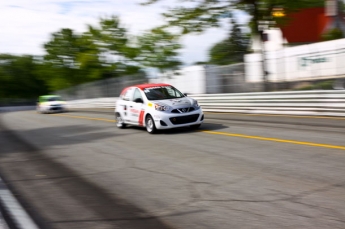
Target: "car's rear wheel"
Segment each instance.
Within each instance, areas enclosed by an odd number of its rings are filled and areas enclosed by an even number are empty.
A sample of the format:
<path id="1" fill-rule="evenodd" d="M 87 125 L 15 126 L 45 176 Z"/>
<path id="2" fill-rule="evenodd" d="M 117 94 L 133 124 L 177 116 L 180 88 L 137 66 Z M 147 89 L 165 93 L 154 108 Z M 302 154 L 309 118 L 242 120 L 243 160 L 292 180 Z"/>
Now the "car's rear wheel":
<path id="1" fill-rule="evenodd" d="M 154 121 L 151 115 L 147 115 L 145 122 L 146 129 L 148 133 L 152 134 L 156 132 L 157 129 L 156 129 Z"/>
<path id="2" fill-rule="evenodd" d="M 195 125 L 191 125 L 190 128 L 194 130 L 198 129 L 201 125 L 202 124 L 197 124 Z"/>
<path id="3" fill-rule="evenodd" d="M 119 113 L 116 113 L 115 116 L 116 126 L 121 129 L 126 127 L 126 123 L 125 125 L 124 121 Z"/>

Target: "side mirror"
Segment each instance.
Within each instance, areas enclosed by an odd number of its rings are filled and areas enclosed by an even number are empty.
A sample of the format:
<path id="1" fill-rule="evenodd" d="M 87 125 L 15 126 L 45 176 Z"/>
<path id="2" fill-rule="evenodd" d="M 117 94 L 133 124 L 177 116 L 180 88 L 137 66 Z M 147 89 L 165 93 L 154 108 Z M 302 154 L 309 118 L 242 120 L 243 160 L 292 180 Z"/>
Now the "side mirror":
<path id="1" fill-rule="evenodd" d="M 183 94 L 187 97 L 189 95 L 186 93 Z"/>
<path id="2" fill-rule="evenodd" d="M 137 98 L 133 101 L 136 103 L 143 103 L 143 102 L 142 98 Z"/>

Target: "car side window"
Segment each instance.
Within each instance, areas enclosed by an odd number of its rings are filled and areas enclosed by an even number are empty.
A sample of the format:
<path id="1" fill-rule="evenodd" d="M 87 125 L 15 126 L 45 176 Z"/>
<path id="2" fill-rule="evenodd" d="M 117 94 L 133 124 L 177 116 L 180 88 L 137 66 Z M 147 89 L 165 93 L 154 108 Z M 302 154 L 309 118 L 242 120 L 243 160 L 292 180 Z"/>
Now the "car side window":
<path id="1" fill-rule="evenodd" d="M 133 99 L 133 101 L 136 101 L 136 99 L 140 99 L 143 100 L 143 99 L 140 91 L 137 87 L 134 92 Z"/>
<path id="2" fill-rule="evenodd" d="M 124 94 L 123 93 L 122 99 L 126 101 L 129 101 L 131 97 L 133 89 L 132 88 L 128 88 Z"/>

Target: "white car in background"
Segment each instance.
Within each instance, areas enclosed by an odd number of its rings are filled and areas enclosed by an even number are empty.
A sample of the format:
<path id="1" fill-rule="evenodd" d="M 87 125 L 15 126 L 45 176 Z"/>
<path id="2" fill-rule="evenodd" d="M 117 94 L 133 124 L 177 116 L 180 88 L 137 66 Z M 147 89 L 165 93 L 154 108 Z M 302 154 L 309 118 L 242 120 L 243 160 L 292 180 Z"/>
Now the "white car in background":
<path id="1" fill-rule="evenodd" d="M 48 113 L 63 112 L 67 110 L 66 103 L 66 102 L 62 100 L 60 96 L 56 95 L 42 95 L 44 96 L 39 96 L 38 101 L 37 99 L 36 109 L 38 113 Z"/>
<path id="2" fill-rule="evenodd" d="M 141 126 L 146 127 L 147 132 L 151 133 L 155 133 L 157 129 L 167 129 L 190 126 L 193 130 L 199 128 L 205 118 L 201 108 L 195 99 L 188 97 L 171 85 L 167 84 L 142 84 L 125 88 L 121 93 L 116 103 L 115 112 L 115 118 L 117 123 L 117 127 L 123 128 L 127 125 Z"/>

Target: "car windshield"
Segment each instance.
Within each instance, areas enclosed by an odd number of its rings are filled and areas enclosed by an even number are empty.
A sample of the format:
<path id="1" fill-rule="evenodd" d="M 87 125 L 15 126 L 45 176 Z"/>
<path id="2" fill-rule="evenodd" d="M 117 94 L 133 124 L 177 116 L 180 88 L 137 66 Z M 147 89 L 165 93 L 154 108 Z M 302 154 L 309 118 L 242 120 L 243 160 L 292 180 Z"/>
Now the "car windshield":
<path id="1" fill-rule="evenodd" d="M 185 97 L 184 94 L 179 91 L 175 88 L 171 86 L 160 86 L 156 87 L 145 88 L 144 91 L 144 92 L 148 100 L 157 100 L 172 99 Z"/>
<path id="2" fill-rule="evenodd" d="M 51 97 L 47 98 L 47 101 L 62 101 L 61 97 L 57 96 L 55 97 Z"/>

